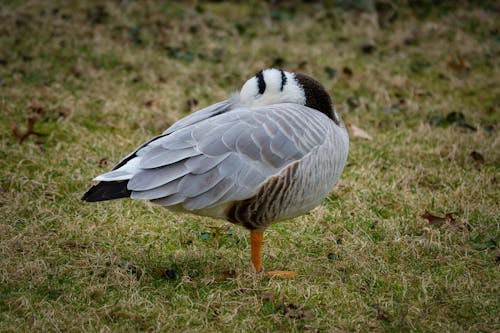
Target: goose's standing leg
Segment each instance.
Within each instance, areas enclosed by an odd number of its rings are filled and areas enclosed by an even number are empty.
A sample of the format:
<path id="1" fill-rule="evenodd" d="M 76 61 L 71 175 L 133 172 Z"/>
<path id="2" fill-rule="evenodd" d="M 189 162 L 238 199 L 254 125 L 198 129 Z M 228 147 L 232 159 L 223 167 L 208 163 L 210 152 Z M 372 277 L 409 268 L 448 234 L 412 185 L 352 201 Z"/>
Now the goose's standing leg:
<path id="1" fill-rule="evenodd" d="M 262 252 L 263 236 L 263 232 L 261 231 L 256 231 L 252 230 L 251 232 L 250 230 L 251 246 L 251 258 L 253 266 L 258 274 L 262 271 Z"/>
<path id="2" fill-rule="evenodd" d="M 262 253 L 263 235 L 263 231 L 254 231 L 250 231 L 251 247 L 251 258 L 253 266 L 257 273 L 262 272 Z M 270 271 L 263 274 L 268 277 L 288 278 L 292 278 L 297 276 L 297 272 L 291 271 L 286 271 L 276 270 L 274 271 Z"/>

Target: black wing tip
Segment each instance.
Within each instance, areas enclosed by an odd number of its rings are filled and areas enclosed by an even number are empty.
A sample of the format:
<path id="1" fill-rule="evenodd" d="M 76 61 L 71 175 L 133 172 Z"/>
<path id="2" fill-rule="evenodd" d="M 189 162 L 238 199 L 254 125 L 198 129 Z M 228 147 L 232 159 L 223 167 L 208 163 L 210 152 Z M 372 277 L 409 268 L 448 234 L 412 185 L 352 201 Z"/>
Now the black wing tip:
<path id="1" fill-rule="evenodd" d="M 128 180 L 122 181 L 101 182 L 93 186 L 82 196 L 81 200 L 87 202 L 94 202 L 112 200 L 122 198 L 130 197 L 132 191 L 127 189 Z"/>

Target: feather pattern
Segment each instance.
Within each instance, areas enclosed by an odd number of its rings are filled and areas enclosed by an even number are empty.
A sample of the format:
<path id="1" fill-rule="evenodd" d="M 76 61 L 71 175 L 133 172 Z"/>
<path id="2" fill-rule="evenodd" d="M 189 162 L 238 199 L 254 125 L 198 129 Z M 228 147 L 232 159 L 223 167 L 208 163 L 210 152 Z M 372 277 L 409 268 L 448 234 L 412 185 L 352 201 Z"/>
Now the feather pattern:
<path id="1" fill-rule="evenodd" d="M 139 162 L 139 167 L 143 169 L 148 169 L 157 168 L 166 165 L 174 163 L 190 157 L 196 156 L 201 154 L 201 152 L 193 147 L 192 146 L 187 148 L 181 149 L 168 149 L 161 146 L 155 146 L 147 152 Z"/>
<path id="2" fill-rule="evenodd" d="M 163 135 L 152 140 L 127 157 L 128 161 L 117 169 L 95 179 L 109 181 L 128 180 L 127 188 L 132 198 L 151 200 L 155 203 L 184 211 L 195 211 L 202 215 L 228 218 L 233 222 L 255 229 L 263 228 L 273 221 L 291 217 L 310 209 L 321 201 L 337 180 L 345 164 L 348 146 L 348 138 L 344 127 L 337 125 L 322 113 L 296 103 L 283 103 L 254 107 L 232 106 L 228 100 L 197 112 L 183 119 L 165 131 Z M 229 216 L 223 216 L 229 207 Z"/>

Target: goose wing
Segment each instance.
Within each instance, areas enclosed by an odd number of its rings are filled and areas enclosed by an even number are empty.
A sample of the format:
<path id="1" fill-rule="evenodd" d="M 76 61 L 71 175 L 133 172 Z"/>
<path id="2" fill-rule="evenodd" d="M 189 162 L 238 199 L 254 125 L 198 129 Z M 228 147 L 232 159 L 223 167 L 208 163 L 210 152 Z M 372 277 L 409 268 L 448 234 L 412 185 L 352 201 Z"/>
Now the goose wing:
<path id="1" fill-rule="evenodd" d="M 113 169 L 113 171 L 122 168 L 122 172 L 114 173 L 117 175 L 121 174 L 121 179 L 115 179 L 118 180 L 129 179 L 126 177 L 130 176 L 130 172 L 126 172 L 123 167 L 133 159 L 144 154 L 149 148 L 149 144 L 180 129 L 197 123 L 228 111 L 231 109 L 234 103 L 235 97 L 231 97 L 231 98 L 209 106 L 193 113 L 177 121 L 160 135 L 150 140 L 122 159 Z M 133 162 L 128 169 L 133 170 L 135 169 L 135 165 Z M 95 180 L 98 180 L 98 176 Z"/>
<path id="2" fill-rule="evenodd" d="M 239 107 L 193 123 L 183 120 L 184 124 L 174 124 L 166 135 L 154 139 L 137 151 L 135 156 L 121 167 L 95 178 L 102 181 L 128 180 L 127 188 L 131 193 L 132 198 L 152 200 L 159 204 L 168 206 L 181 204 L 185 210 L 197 210 L 236 200 L 242 200 L 253 196 L 266 179 L 277 174 L 292 162 L 299 160 L 325 142 L 333 129 L 343 130 L 330 119 L 318 111 L 296 104 L 283 103 L 255 108 Z"/>

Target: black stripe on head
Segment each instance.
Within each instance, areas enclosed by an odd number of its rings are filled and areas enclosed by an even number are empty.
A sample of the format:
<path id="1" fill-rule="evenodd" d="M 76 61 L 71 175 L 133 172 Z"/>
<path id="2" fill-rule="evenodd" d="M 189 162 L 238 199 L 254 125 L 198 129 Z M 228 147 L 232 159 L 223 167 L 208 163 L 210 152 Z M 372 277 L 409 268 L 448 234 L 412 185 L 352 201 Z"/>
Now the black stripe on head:
<path id="1" fill-rule="evenodd" d="M 287 78 L 283 70 L 280 70 L 281 74 L 281 84 L 280 91 L 283 91 L 285 84 L 286 86 Z"/>
<path id="2" fill-rule="evenodd" d="M 258 86 L 259 94 L 263 94 L 265 92 L 266 88 L 266 84 L 264 79 L 263 72 L 261 71 L 256 74 L 256 77 L 258 81 Z"/>

